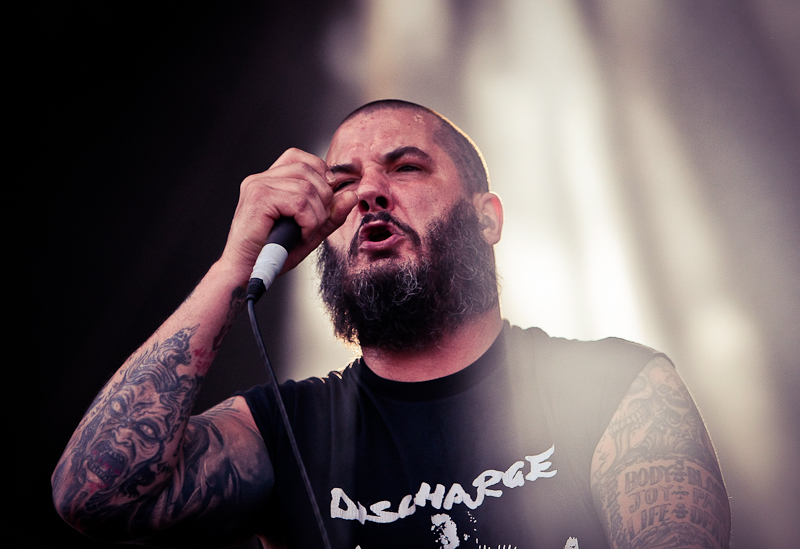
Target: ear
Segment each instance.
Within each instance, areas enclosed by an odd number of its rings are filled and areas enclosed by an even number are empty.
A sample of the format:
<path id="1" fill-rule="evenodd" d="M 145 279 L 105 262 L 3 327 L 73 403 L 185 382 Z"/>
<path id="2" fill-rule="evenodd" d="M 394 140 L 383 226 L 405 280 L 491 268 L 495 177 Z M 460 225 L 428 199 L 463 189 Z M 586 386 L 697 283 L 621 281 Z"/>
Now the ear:
<path id="1" fill-rule="evenodd" d="M 473 196 L 473 203 L 481 223 L 483 237 L 488 244 L 493 245 L 499 242 L 501 236 L 503 221 L 503 208 L 499 196 L 492 192 L 476 193 Z"/>

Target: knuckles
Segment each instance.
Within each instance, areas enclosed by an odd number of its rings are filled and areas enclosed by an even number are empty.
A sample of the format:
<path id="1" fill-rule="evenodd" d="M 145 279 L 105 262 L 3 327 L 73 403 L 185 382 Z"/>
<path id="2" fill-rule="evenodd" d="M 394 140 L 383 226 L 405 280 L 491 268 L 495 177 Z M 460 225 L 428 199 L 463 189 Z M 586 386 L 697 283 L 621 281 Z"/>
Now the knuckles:
<path id="1" fill-rule="evenodd" d="M 297 162 L 287 165 L 275 166 L 264 172 L 246 177 L 240 185 L 240 194 L 255 193 L 259 195 L 263 193 L 284 192 L 301 194 L 311 198 L 319 197 L 323 202 L 329 202 L 333 195 L 333 191 L 320 173 L 308 163 L 302 162 Z"/>
<path id="2" fill-rule="evenodd" d="M 293 148 L 288 150 L 267 170 L 244 178 L 241 183 L 239 201 L 228 243 L 232 251 L 236 249 L 248 257 L 261 249 L 257 244 L 266 240 L 266 234 L 273 221 L 281 216 L 293 216 L 303 229 L 303 243 L 294 250 L 293 256 L 306 255 L 325 236 L 334 204 L 334 193 L 325 178 L 325 172 L 329 169 L 323 160 L 299 149 Z M 300 261 L 293 257 L 292 264 Z"/>

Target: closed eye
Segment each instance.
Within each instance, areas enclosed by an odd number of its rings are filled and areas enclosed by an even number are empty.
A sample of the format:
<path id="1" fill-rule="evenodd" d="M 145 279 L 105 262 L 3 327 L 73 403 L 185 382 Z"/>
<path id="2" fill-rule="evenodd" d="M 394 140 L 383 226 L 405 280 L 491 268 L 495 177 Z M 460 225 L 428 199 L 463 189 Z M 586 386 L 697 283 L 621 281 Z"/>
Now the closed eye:
<path id="1" fill-rule="evenodd" d="M 333 192 L 335 193 L 341 190 L 347 186 L 351 184 L 355 183 L 356 180 L 352 179 L 348 179 L 337 183 L 333 186 Z"/>

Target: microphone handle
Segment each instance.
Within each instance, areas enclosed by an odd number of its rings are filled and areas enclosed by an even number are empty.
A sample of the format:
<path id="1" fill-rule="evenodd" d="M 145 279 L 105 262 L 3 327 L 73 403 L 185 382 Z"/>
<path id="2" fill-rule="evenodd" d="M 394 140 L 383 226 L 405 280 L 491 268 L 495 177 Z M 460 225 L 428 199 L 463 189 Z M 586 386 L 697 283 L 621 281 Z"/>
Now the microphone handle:
<path id="1" fill-rule="evenodd" d="M 289 253 L 300 240 L 301 236 L 300 228 L 293 218 L 281 217 L 275 223 L 269 234 L 267 242 L 256 260 L 248 286 L 246 299 L 258 300 L 271 285 L 280 272 L 287 258 Z"/>

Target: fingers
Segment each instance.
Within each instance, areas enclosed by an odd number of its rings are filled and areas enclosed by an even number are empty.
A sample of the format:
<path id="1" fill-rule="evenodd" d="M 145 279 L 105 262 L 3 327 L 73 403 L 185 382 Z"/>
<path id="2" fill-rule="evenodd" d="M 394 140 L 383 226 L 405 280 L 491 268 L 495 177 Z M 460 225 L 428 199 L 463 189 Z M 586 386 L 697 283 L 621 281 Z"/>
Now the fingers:
<path id="1" fill-rule="evenodd" d="M 303 163 L 307 165 L 324 178 L 326 173 L 332 175 L 326 163 L 320 158 L 312 154 L 296 148 L 290 148 L 281 155 L 273 164 L 270 168 L 271 169 L 286 165 L 298 163 Z"/>
<path id="2" fill-rule="evenodd" d="M 273 221 L 279 217 L 293 217 L 301 227 L 304 237 L 308 237 L 316 231 L 317 227 L 327 219 L 332 194 L 326 184 L 317 173 L 310 170 L 304 165 L 292 165 L 278 168 L 267 173 L 251 176 L 242 183 L 240 199 L 243 208 L 253 210 L 253 215 L 262 215 L 267 224 L 265 238 Z"/>
<path id="3" fill-rule="evenodd" d="M 342 224 L 357 200 L 354 192 L 334 194 L 330 185 L 333 180 L 333 175 L 323 160 L 309 153 L 296 149 L 288 149 L 267 171 L 247 177 L 241 185 L 240 196 L 223 258 L 234 262 L 240 272 L 250 269 L 264 244 L 275 220 L 281 217 L 293 217 L 301 228 L 302 241 L 292 252 L 284 270 L 294 267 L 328 235 Z"/>
<path id="4" fill-rule="evenodd" d="M 270 168 L 269 172 L 278 177 L 294 178 L 296 183 L 303 181 L 310 183 L 313 187 L 301 188 L 312 201 L 311 205 L 316 208 L 316 214 L 323 214 L 319 209 L 320 204 L 315 199 L 317 194 L 321 200 L 321 204 L 326 207 L 330 204 L 333 194 L 329 185 L 333 182 L 333 175 L 326 164 L 321 158 L 301 150 L 294 148 L 286 151 Z M 326 211 L 323 217 L 327 217 Z"/>
<path id="5" fill-rule="evenodd" d="M 311 154 L 298 149 L 289 149 L 265 172 L 251 176 L 245 180 L 247 185 L 253 187 L 252 192 L 259 196 L 264 195 L 275 201 L 275 206 L 283 216 L 293 217 L 304 230 L 304 236 L 310 235 L 328 216 L 328 210 L 333 194 L 329 185 L 329 179 L 333 177 L 323 160 Z"/>
<path id="6" fill-rule="evenodd" d="M 305 257 L 319 246 L 323 240 L 324 240 L 344 223 L 348 215 L 357 203 L 358 197 L 354 191 L 347 191 L 335 194 L 330 206 L 330 213 L 326 221 L 318 228 L 317 232 L 308 239 L 304 239 L 290 254 L 283 268 L 282 273 L 289 271 L 300 263 Z"/>
<path id="7" fill-rule="evenodd" d="M 273 165 L 270 170 L 276 170 L 285 166 L 287 171 L 299 170 L 304 173 L 309 169 L 314 173 L 306 173 L 311 177 L 307 180 L 312 183 L 323 202 L 327 207 L 323 213 L 315 208 L 318 217 L 318 221 L 322 221 L 317 230 L 318 241 L 314 247 L 344 223 L 349 213 L 356 204 L 359 199 L 354 191 L 341 192 L 335 195 L 332 189 L 332 185 L 335 181 L 335 177 L 327 165 L 321 158 L 298 149 L 288 149 Z M 315 200 L 311 205 L 315 207 L 317 204 Z"/>

